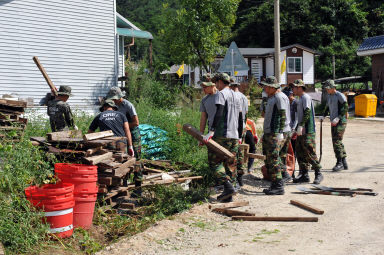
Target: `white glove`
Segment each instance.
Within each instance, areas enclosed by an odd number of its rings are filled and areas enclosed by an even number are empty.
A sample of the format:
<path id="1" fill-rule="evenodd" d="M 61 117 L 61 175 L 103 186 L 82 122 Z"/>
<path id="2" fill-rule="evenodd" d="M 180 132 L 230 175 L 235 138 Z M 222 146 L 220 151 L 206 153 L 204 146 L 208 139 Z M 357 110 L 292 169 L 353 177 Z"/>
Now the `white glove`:
<path id="1" fill-rule="evenodd" d="M 282 142 L 284 140 L 284 136 L 283 133 L 279 133 L 278 132 L 277 137 L 278 142 Z"/>
<path id="2" fill-rule="evenodd" d="M 210 131 L 204 136 L 203 137 L 203 141 L 206 143 L 213 137 L 214 133 L 214 131 Z"/>
<path id="3" fill-rule="evenodd" d="M 74 130 L 78 130 L 78 128 L 75 124 L 74 129 Z"/>
<path id="4" fill-rule="evenodd" d="M 298 132 L 296 132 L 298 136 L 304 135 L 303 134 L 303 126 L 298 126 L 297 131 Z"/>
<path id="5" fill-rule="evenodd" d="M 135 156 L 134 153 L 133 146 L 131 146 L 133 145 L 129 146 L 128 150 L 128 154 L 133 157 Z"/>
<path id="6" fill-rule="evenodd" d="M 319 119 L 320 121 L 324 121 L 325 119 L 325 117 L 324 116 L 320 116 Z"/>
<path id="7" fill-rule="evenodd" d="M 337 117 L 333 119 L 331 124 L 333 125 L 331 126 L 336 126 L 339 122 L 340 119 Z"/>

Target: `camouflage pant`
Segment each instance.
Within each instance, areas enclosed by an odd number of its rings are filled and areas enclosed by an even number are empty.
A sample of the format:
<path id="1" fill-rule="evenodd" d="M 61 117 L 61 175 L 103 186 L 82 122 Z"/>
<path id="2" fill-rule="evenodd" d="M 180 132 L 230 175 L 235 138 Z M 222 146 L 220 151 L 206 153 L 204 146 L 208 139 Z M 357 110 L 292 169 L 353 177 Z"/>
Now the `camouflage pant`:
<path id="1" fill-rule="evenodd" d="M 237 155 L 236 154 L 237 160 L 237 175 L 242 176 L 240 175 L 244 175 L 246 167 L 243 161 L 244 161 L 244 150 L 239 148 Z M 243 133 L 242 139 L 242 143 L 244 142 L 245 138 L 245 133 Z"/>
<path id="2" fill-rule="evenodd" d="M 268 175 L 270 176 L 271 181 L 277 181 L 281 179 L 282 179 L 281 168 L 281 160 L 279 155 L 280 153 L 280 144 L 277 139 L 277 135 L 273 133 L 269 133 L 271 134 L 264 134 L 263 138 L 262 139 L 262 144 L 263 154 L 266 156 L 265 165 L 268 171 Z"/>
<path id="3" fill-rule="evenodd" d="M 309 170 L 310 165 L 312 165 L 312 169 L 315 170 L 319 170 L 322 168 L 318 160 L 316 153 L 316 134 L 314 133 L 312 134 L 304 134 L 302 135 L 297 137 L 296 144 L 296 154 L 300 170 Z"/>
<path id="4" fill-rule="evenodd" d="M 227 160 L 223 158 L 216 155 L 216 153 L 208 149 L 208 160 L 210 169 L 213 173 L 215 178 L 216 178 L 217 184 L 221 184 L 227 180 L 234 181 L 236 175 L 237 161 L 236 156 L 234 160 Z M 233 139 L 221 137 L 215 137 L 212 139 L 219 144 L 224 147 L 235 155 L 237 155 L 239 150 L 238 147 L 238 139 Z"/>
<path id="5" fill-rule="evenodd" d="M 279 156 L 280 156 L 280 167 L 282 171 L 286 171 L 287 169 L 286 162 L 287 154 L 289 146 L 290 140 L 291 142 L 292 133 L 290 132 L 285 132 L 284 135 L 284 139 L 282 143 L 281 144 Z"/>
<path id="6" fill-rule="evenodd" d="M 343 121 L 341 119 L 337 126 L 331 127 L 331 130 L 333 147 L 336 158 L 341 159 L 345 158 L 346 156 L 346 152 L 344 146 L 342 142 L 343 137 L 346 127 L 347 124 L 346 121 Z"/>
<path id="7" fill-rule="evenodd" d="M 129 131 L 131 131 L 132 142 L 133 148 L 135 155 L 136 159 L 139 160 L 141 159 L 141 142 L 140 129 L 137 127 L 136 127 Z M 143 174 L 141 168 L 138 171 L 134 171 L 134 174 L 133 181 L 142 181 L 143 179 Z"/>

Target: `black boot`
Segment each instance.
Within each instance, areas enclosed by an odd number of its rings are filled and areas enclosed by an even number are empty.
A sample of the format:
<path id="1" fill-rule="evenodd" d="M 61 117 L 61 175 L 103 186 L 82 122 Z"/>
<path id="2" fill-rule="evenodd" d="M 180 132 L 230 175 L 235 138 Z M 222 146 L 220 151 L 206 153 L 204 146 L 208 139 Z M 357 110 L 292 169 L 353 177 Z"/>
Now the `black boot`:
<path id="1" fill-rule="evenodd" d="M 341 171 L 344 167 L 341 159 L 339 158 L 338 157 L 336 164 L 333 168 L 332 170 L 335 172 Z"/>
<path id="2" fill-rule="evenodd" d="M 321 172 L 319 171 L 321 170 L 315 170 L 315 178 L 313 182 L 313 184 L 320 184 L 321 182 L 324 178 Z"/>
<path id="3" fill-rule="evenodd" d="M 284 182 L 285 183 L 286 183 L 292 180 L 292 178 L 289 173 L 285 170 L 285 171 L 282 172 L 282 178 Z"/>
<path id="4" fill-rule="evenodd" d="M 284 195 L 284 181 L 281 179 L 277 181 L 271 183 L 271 185 L 269 189 L 264 189 L 263 192 L 267 195 Z"/>
<path id="5" fill-rule="evenodd" d="M 248 161 L 248 173 L 254 172 L 253 171 L 254 158 L 249 158 Z"/>
<path id="6" fill-rule="evenodd" d="M 135 181 L 135 188 L 131 194 L 131 197 L 134 198 L 140 198 L 142 195 L 141 181 Z"/>
<path id="7" fill-rule="evenodd" d="M 236 194 L 236 192 L 233 186 L 229 180 L 225 181 L 223 185 L 224 186 L 224 190 L 222 194 L 220 194 L 217 198 L 218 201 L 224 202 L 226 201 L 234 195 Z"/>
<path id="8" fill-rule="evenodd" d="M 308 170 L 299 170 L 299 176 L 298 174 L 297 178 L 293 179 L 293 183 L 306 183 L 310 182 L 310 179 L 308 174 Z"/>
<path id="9" fill-rule="evenodd" d="M 342 165 L 343 163 L 344 170 L 348 170 L 348 165 L 346 159 L 346 158 L 345 156 L 342 160 Z"/>
<path id="10" fill-rule="evenodd" d="M 237 176 L 237 181 L 240 187 L 242 187 L 244 185 L 242 177 L 244 176 L 242 174 Z"/>

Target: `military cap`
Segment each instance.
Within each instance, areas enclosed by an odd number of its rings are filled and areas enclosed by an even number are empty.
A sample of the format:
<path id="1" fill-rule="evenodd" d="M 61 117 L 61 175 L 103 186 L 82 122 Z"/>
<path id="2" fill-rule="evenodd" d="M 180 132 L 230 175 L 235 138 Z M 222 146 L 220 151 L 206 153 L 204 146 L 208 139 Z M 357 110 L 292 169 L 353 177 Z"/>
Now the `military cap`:
<path id="1" fill-rule="evenodd" d="M 65 86 L 60 86 L 60 87 L 57 93 L 58 95 L 62 95 L 73 96 L 73 94 L 71 94 L 71 87 L 69 86 L 67 86 L 63 85 Z"/>
<path id="2" fill-rule="evenodd" d="M 217 73 L 216 75 L 215 73 L 214 80 L 215 81 L 221 80 L 228 83 L 232 82 L 230 80 L 230 76 L 226 73 Z"/>
<path id="3" fill-rule="evenodd" d="M 293 82 L 293 86 L 300 87 L 305 87 L 305 85 L 303 81 L 304 80 L 298 79 Z"/>
<path id="4" fill-rule="evenodd" d="M 100 111 L 104 111 L 103 110 L 106 105 L 111 107 L 115 109 L 116 111 L 118 108 L 112 99 L 106 99 L 102 105 L 99 109 Z"/>
<path id="5" fill-rule="evenodd" d="M 108 99 L 119 99 L 123 97 L 124 95 L 120 88 L 118 87 L 112 87 L 109 91 L 106 97 Z"/>
<path id="6" fill-rule="evenodd" d="M 280 84 L 276 81 L 278 80 L 273 76 L 268 76 L 270 77 L 267 77 L 265 81 L 262 81 L 260 82 L 262 85 L 272 87 L 277 89 L 280 88 Z"/>
<path id="7" fill-rule="evenodd" d="M 322 83 L 324 88 L 327 89 L 337 88 L 336 87 L 334 81 L 335 80 L 326 80 L 326 81 Z"/>
<path id="8" fill-rule="evenodd" d="M 212 80 L 213 76 L 211 73 L 207 73 L 203 75 L 202 74 L 201 82 L 210 82 Z"/>
<path id="9" fill-rule="evenodd" d="M 211 82 L 202 82 L 201 85 L 204 86 L 208 87 L 211 86 L 215 86 L 215 83 Z"/>

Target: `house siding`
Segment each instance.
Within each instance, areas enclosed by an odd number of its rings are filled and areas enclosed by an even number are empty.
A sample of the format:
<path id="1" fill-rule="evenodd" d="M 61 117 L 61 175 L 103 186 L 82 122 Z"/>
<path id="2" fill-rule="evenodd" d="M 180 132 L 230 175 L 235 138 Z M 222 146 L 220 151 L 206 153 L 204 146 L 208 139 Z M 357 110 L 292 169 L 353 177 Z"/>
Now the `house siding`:
<path id="1" fill-rule="evenodd" d="M 372 58 L 372 88 L 373 90 L 379 98 L 380 99 L 382 99 L 384 95 L 382 95 L 382 94 L 384 90 L 384 54 L 379 54 L 377 55 L 373 55 Z"/>
<path id="2" fill-rule="evenodd" d="M 63 85 L 68 85 L 72 87 L 73 96 L 68 101 L 74 108 L 78 107 L 84 109 L 89 107 L 94 109 L 98 96 L 104 96 L 109 88 L 116 84 L 116 74 L 117 70 L 115 52 L 116 39 L 115 34 L 115 0 L 95 0 L 91 1 L 83 0 L 0 0 L 0 95 L 13 93 L 22 98 L 33 97 L 35 106 L 39 104 L 40 99 L 49 91 L 49 87 L 31 57 L 37 55 L 56 87 Z"/>
<path id="3" fill-rule="evenodd" d="M 311 53 L 304 51 L 303 54 L 303 80 L 305 84 L 314 84 L 314 55 Z"/>

